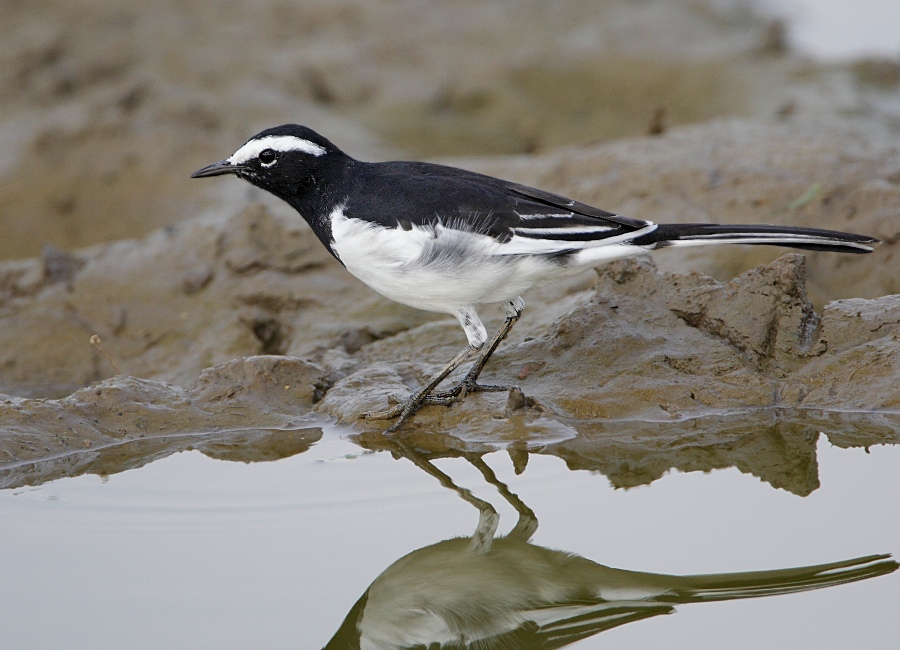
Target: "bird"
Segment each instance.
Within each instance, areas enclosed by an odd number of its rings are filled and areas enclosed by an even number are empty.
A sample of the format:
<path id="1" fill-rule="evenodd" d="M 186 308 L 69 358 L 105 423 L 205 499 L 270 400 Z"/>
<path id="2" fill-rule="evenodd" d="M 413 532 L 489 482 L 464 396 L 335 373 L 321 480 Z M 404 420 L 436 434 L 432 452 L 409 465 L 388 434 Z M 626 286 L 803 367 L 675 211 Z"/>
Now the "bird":
<path id="1" fill-rule="evenodd" d="M 454 315 L 464 331 L 468 344 L 420 388 L 386 409 L 360 414 L 368 419 L 397 419 L 385 432 L 394 434 L 418 409 L 427 404 L 450 405 L 477 391 L 510 391 L 511 386 L 481 384 L 476 381 L 490 357 L 521 316 L 525 303 L 520 295 L 533 286 L 564 278 L 604 263 L 668 247 L 722 244 L 766 244 L 809 250 L 869 254 L 878 240 L 870 236 L 813 228 L 772 225 L 661 224 L 616 214 L 554 193 L 451 166 L 417 161 L 364 162 L 351 157 L 322 135 L 303 125 L 283 124 L 255 134 L 227 158 L 194 171 L 192 179 L 232 174 L 286 201 L 306 221 L 328 252 L 359 280 L 388 299 L 417 309 Z M 490 339 L 477 311 L 480 305 L 503 303 L 507 318 Z M 448 390 L 437 392 L 437 386 L 460 366 L 474 360 L 466 375 Z"/>
<path id="2" fill-rule="evenodd" d="M 836 586 L 892 573 L 899 565 L 887 555 L 873 555 L 813 566 L 756 571 L 683 576 L 626 570 L 606 566 L 584 557 L 507 537 L 495 538 L 488 552 L 478 552 L 469 537 L 457 537 L 415 550 L 383 570 L 354 605 L 323 650 L 356 649 L 401 650 L 415 648 L 468 649 L 559 648 L 622 625 L 675 612 L 676 605 L 724 601 L 787 594 Z"/>

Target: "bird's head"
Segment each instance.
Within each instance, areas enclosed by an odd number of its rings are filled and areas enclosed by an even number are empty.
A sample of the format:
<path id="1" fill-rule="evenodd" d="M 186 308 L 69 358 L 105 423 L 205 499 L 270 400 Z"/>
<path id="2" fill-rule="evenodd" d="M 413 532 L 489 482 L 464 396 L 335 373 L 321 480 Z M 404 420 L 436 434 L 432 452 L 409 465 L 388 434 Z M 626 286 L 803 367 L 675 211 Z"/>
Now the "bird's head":
<path id="1" fill-rule="evenodd" d="M 314 184 L 321 171 L 334 163 L 336 158 L 347 158 L 344 154 L 328 140 L 314 131 L 304 126 L 290 124 L 267 129 L 252 137 L 228 158 L 202 168 L 190 176 L 194 178 L 233 174 L 281 198 L 288 199 L 304 191 L 310 184 Z"/>

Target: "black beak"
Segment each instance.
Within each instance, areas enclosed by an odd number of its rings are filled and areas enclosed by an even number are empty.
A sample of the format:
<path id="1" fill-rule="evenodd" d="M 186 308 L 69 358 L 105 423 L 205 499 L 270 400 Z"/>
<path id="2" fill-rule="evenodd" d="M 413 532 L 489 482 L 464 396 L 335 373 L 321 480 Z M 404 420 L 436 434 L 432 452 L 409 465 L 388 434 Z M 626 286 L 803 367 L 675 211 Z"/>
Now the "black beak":
<path id="1" fill-rule="evenodd" d="M 191 178 L 209 177 L 227 174 L 234 174 L 241 170 L 247 169 L 242 165 L 234 165 L 227 160 L 223 160 L 202 168 L 191 174 Z"/>

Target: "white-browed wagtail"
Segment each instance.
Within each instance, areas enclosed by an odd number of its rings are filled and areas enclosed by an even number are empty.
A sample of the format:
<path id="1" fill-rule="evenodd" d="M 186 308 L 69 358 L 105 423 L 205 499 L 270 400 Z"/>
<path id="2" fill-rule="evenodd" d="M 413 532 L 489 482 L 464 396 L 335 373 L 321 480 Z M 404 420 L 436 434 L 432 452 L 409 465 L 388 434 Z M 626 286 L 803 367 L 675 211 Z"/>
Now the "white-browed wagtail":
<path id="1" fill-rule="evenodd" d="M 473 391 L 507 389 L 477 384 L 477 378 L 486 362 L 519 317 L 525 304 L 520 295 L 532 286 L 579 273 L 585 269 L 610 261 L 665 247 L 716 244 L 768 244 L 810 250 L 869 253 L 877 240 L 871 237 L 821 229 L 763 225 L 661 224 L 621 216 L 548 192 L 453 167 L 420 162 L 361 162 L 349 156 L 321 135 L 302 125 L 282 125 L 256 134 L 228 158 L 194 172 L 192 178 L 234 174 L 286 201 L 299 212 L 328 250 L 348 271 L 385 297 L 414 308 L 455 315 L 465 332 L 469 344 L 438 373 L 402 402 L 387 410 L 364 414 L 375 419 L 399 418 L 387 431 L 394 431 L 423 404 L 451 404 Z M 507 319 L 490 341 L 476 310 L 480 304 L 505 303 Z M 437 385 L 464 362 L 475 359 L 475 363 L 463 379 L 448 391 L 436 392 Z"/>

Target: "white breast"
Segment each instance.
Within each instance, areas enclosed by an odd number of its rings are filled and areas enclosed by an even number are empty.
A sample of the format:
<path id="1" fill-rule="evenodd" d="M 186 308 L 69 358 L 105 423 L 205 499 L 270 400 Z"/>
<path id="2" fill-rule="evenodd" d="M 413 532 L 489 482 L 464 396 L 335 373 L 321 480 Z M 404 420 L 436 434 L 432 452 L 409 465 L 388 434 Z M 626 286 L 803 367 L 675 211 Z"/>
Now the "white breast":
<path id="1" fill-rule="evenodd" d="M 555 265 L 537 256 L 500 254 L 498 242 L 491 237 L 440 226 L 385 229 L 365 221 L 346 217 L 341 206 L 331 214 L 333 249 L 348 271 L 373 289 L 394 301 L 424 310 L 453 314 L 467 306 L 511 300 L 553 272 Z"/>

